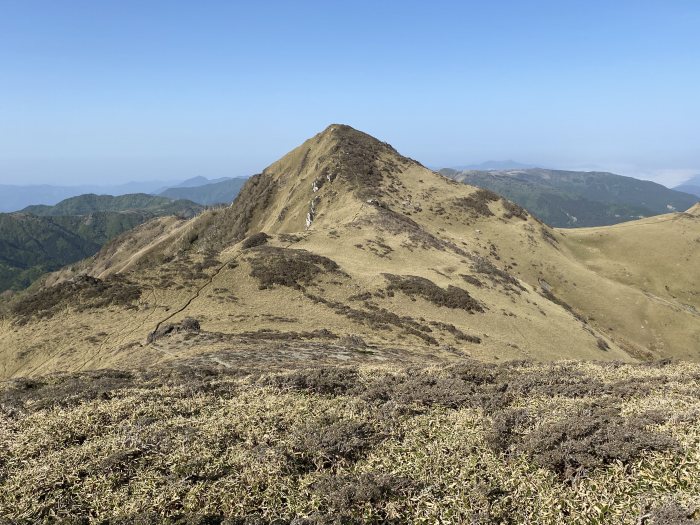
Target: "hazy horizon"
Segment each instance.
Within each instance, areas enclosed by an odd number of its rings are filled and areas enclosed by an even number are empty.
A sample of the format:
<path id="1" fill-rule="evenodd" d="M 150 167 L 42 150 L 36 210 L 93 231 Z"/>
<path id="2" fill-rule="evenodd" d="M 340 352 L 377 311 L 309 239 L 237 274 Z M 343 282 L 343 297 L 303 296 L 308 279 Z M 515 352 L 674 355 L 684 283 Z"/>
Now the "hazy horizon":
<path id="1" fill-rule="evenodd" d="M 700 53 L 700 4 L 692 1 L 590 2 L 579 5 L 557 2 L 455 2 L 382 4 L 359 2 L 352 7 L 316 2 L 289 5 L 278 1 L 257 6 L 211 1 L 205 5 L 174 2 L 70 2 L 29 1 L 4 3 L 0 31 L 0 184 L 111 185 L 134 181 L 247 176 L 257 172 L 332 122 L 346 123 L 392 144 L 402 153 L 430 166 L 445 167 L 506 159 L 553 168 L 609 171 L 675 185 L 700 172 L 696 127 L 700 117 L 698 57 Z"/>

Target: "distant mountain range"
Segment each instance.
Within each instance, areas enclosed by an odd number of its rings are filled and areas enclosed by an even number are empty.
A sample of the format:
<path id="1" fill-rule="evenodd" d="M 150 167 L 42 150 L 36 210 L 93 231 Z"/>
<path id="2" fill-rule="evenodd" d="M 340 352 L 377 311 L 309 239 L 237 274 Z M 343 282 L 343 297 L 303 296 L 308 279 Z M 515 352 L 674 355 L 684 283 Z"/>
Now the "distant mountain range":
<path id="1" fill-rule="evenodd" d="M 480 170 L 484 171 L 497 170 L 524 169 L 536 168 L 538 166 L 523 163 L 512 160 L 496 161 L 490 160 L 479 164 L 455 166 L 452 169 L 461 170 Z"/>
<path id="2" fill-rule="evenodd" d="M 675 190 L 684 192 L 692 194 L 696 196 L 700 197 L 700 175 L 696 175 L 690 179 L 678 186 L 674 187 Z"/>
<path id="3" fill-rule="evenodd" d="M 173 196 L 165 195 L 170 198 L 177 199 L 186 198 L 205 205 L 224 203 L 230 203 L 246 178 L 226 178 L 208 179 L 199 175 L 181 182 L 163 181 L 155 181 L 133 182 L 117 185 L 90 185 L 68 186 L 38 185 L 0 185 L 0 212 L 12 212 L 21 210 L 31 205 L 54 205 L 63 200 L 72 197 L 88 194 L 111 195 L 115 196 L 142 193 L 154 195 L 168 193 L 172 188 L 177 190 Z M 188 196 L 186 190 L 199 187 L 217 185 L 221 185 L 193 193 L 193 198 Z M 236 193 L 231 194 L 233 188 Z"/>
<path id="4" fill-rule="evenodd" d="M 67 199 L 53 206 L 40 205 L 30 206 L 20 212 L 10 213 L 0 213 L 0 292 L 10 289 L 18 290 L 28 286 L 41 275 L 95 254 L 105 243 L 122 233 L 158 216 L 173 215 L 189 219 L 204 208 L 194 202 L 182 200 L 175 201 L 162 197 L 143 194 L 115 196 L 89 194 Z"/>
<path id="5" fill-rule="evenodd" d="M 212 184 L 223 182 L 231 179 L 231 177 L 223 177 L 215 179 L 209 179 L 205 177 L 201 176 L 197 176 L 186 180 L 174 186 L 169 187 L 176 188 L 190 188 Z"/>
<path id="6" fill-rule="evenodd" d="M 172 182 L 162 181 L 147 181 L 145 182 L 133 182 L 117 185 L 89 185 L 67 186 L 41 185 L 0 185 L 0 212 L 11 212 L 23 209 L 27 206 L 36 204 L 53 205 L 67 198 L 92 193 L 110 195 L 120 195 L 138 193 L 153 193 L 159 191 L 172 184 Z"/>
<path id="7" fill-rule="evenodd" d="M 551 226 L 560 227 L 581 227 L 609 225 L 675 211 L 684 211 L 699 201 L 697 196 L 670 189 L 656 183 L 604 172 L 580 172 L 534 168 L 530 169 L 495 170 L 471 170 L 441 169 L 440 173 L 457 181 L 491 190 L 517 203 Z"/>
<path id="8" fill-rule="evenodd" d="M 20 212 L 41 216 L 55 216 L 86 215 L 98 212 L 126 212 L 130 211 L 149 212 L 159 215 L 180 215 L 191 217 L 199 211 L 202 207 L 193 202 L 185 200 L 174 200 L 166 197 L 156 196 L 140 193 L 115 196 L 107 195 L 86 194 L 66 199 L 53 206 L 41 205 L 33 205 L 25 208 Z"/>
<path id="9" fill-rule="evenodd" d="M 202 205 L 230 204 L 238 194 L 242 187 L 248 179 L 241 177 L 221 180 L 211 181 L 206 184 L 198 185 L 180 185 L 163 191 L 158 195 L 172 199 L 187 199 Z"/>

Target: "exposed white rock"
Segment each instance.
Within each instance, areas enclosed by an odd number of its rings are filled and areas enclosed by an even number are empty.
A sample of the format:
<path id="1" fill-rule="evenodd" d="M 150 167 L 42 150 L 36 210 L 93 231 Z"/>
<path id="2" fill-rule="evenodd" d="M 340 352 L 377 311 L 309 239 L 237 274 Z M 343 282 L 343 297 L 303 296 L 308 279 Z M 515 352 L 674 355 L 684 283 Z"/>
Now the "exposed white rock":
<path id="1" fill-rule="evenodd" d="M 318 196 L 313 198 L 310 204 L 310 208 L 307 214 L 306 219 L 306 230 L 310 227 L 314 220 L 316 215 L 316 208 L 319 202 L 320 202 L 320 198 Z"/>

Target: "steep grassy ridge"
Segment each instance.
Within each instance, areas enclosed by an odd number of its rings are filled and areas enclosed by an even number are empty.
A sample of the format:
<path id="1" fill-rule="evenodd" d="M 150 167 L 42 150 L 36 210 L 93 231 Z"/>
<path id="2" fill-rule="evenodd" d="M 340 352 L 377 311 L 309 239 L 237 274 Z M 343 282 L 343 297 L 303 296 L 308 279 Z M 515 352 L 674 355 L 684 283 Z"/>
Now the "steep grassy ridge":
<path id="1" fill-rule="evenodd" d="M 695 312 L 700 271 L 692 252 L 683 252 L 689 240 L 700 236 L 700 224 L 693 213 L 677 213 L 658 218 L 659 226 L 674 224 L 678 227 L 658 230 L 653 219 L 614 227 L 634 233 L 636 246 L 664 246 L 642 271 L 642 254 L 629 250 L 610 251 L 610 268 L 599 267 L 583 252 L 586 243 L 567 231 L 550 229 L 519 206 L 490 192 L 454 182 L 397 153 L 391 146 L 346 126 L 332 125 L 248 181 L 231 207 L 207 210 L 191 220 L 155 220 L 115 240 L 92 259 L 49 277 L 46 284 L 58 284 L 88 275 L 104 281 L 90 284 L 99 290 L 117 275 L 141 291 L 130 303 L 84 304 L 64 298 L 59 309 L 50 304 L 58 296 L 45 289 L 9 303 L 0 331 L 0 375 L 6 377 L 71 370 L 155 364 L 173 356 L 195 355 L 249 338 L 274 342 L 290 338 L 346 348 L 355 337 L 378 359 L 393 360 L 396 351 L 448 357 L 467 356 L 489 362 L 511 359 L 586 359 L 628 361 L 676 357 L 699 360 L 700 323 Z M 153 343 L 152 332 L 188 317 L 198 321 L 204 336 L 182 341 L 167 335 Z M 652 272 L 653 287 L 634 279 L 612 278 L 609 269 L 629 264 L 630 272 Z M 43 304 L 50 314 L 17 326 L 29 304 Z M 685 295 L 671 281 L 681 253 Z M 68 330 L 72 338 L 55 336 Z"/>

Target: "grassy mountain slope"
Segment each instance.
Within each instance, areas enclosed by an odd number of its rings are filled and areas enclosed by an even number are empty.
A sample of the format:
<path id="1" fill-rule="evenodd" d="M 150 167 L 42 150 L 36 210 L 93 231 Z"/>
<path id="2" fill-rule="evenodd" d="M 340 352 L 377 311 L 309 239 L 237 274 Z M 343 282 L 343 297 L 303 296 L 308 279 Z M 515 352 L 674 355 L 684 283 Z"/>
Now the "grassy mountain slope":
<path id="1" fill-rule="evenodd" d="M 696 276 L 692 269 L 700 266 L 700 236 L 698 232 L 700 215 L 697 205 L 684 213 L 669 214 L 617 225 L 611 227 L 585 228 L 566 231 L 565 243 L 575 257 L 585 265 L 610 280 L 642 290 L 649 295 L 664 301 L 672 301 L 680 308 L 695 310 L 696 315 L 700 315 L 700 301 L 694 280 Z"/>
<path id="2" fill-rule="evenodd" d="M 176 187 L 167 189 L 160 193 L 161 196 L 173 199 L 187 199 L 203 205 L 228 204 L 233 201 L 247 180 L 246 178 L 234 178 L 226 180 L 202 185 L 194 187 Z"/>
<path id="3" fill-rule="evenodd" d="M 377 360 L 392 360 L 396 352 L 453 359 L 468 357 L 489 361 L 518 358 L 628 360 L 681 356 L 696 359 L 700 326 L 693 312 L 670 301 L 659 301 L 634 282 L 612 281 L 603 271 L 578 258 L 568 232 L 552 230 L 509 201 L 440 176 L 396 152 L 393 148 L 349 127 L 333 125 L 249 180 L 231 207 L 208 210 L 190 221 L 152 222 L 116 240 L 89 261 L 53 276 L 52 286 L 14 302 L 0 329 L 0 374 L 6 377 L 55 371 L 146 365 L 179 357 L 256 347 L 305 356 L 294 344 L 315 345 L 340 353 L 366 352 Z M 699 265 L 687 267 L 689 290 L 697 291 Z M 190 334 L 183 319 L 195 318 L 202 330 Z M 700 231 L 698 221 L 686 215 L 688 232 Z M 69 339 L 56 335 L 58 327 L 74 335 Z"/>
<path id="4" fill-rule="evenodd" d="M 698 201 L 696 196 L 669 189 L 656 183 L 608 173 L 550 170 L 539 169 L 493 171 L 458 171 L 444 168 L 439 173 L 468 184 L 488 189 L 506 197 L 529 210 L 547 224 L 557 227 L 581 227 L 609 225 L 645 217 L 685 210 Z"/>

